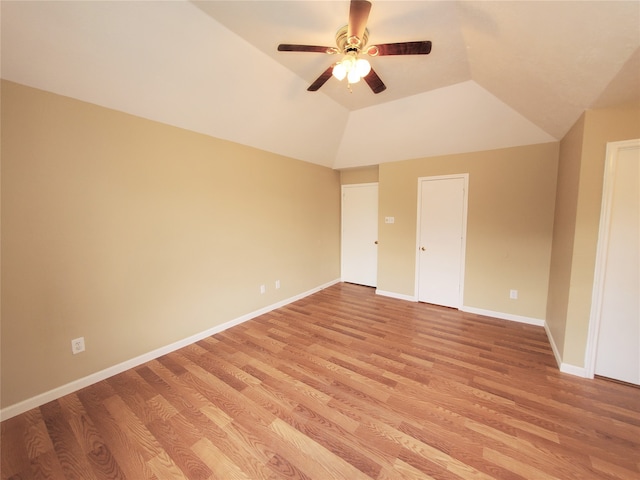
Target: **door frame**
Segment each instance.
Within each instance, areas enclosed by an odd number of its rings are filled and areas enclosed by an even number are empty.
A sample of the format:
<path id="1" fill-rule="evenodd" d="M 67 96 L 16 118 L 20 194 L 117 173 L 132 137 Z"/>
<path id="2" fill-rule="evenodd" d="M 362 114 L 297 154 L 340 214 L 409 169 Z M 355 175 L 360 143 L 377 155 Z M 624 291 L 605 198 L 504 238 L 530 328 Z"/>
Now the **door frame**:
<path id="1" fill-rule="evenodd" d="M 609 236 L 613 203 L 614 184 L 618 154 L 621 150 L 633 148 L 640 148 L 640 138 L 626 141 L 607 142 L 601 208 L 594 275 L 589 325 L 585 355 L 585 378 L 594 378 L 596 366 L 597 346 L 600 327 L 606 268 Z"/>
<path id="2" fill-rule="evenodd" d="M 428 181 L 461 178 L 464 180 L 463 188 L 462 237 L 460 271 L 460 285 L 458 301 L 458 309 L 462 309 L 463 305 L 465 280 L 466 248 L 467 230 L 469 173 L 462 173 L 458 174 L 453 174 L 422 177 L 418 177 L 417 215 L 416 226 L 415 263 L 414 298 L 419 301 L 420 262 L 420 240 L 422 213 L 422 209 L 421 205 L 423 182 Z"/>

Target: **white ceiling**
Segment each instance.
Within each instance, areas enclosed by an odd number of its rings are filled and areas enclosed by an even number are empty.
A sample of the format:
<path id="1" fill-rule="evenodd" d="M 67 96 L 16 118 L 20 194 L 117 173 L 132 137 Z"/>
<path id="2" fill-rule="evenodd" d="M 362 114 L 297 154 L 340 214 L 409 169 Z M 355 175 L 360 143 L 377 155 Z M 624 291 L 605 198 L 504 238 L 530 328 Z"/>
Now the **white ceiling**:
<path id="1" fill-rule="evenodd" d="M 2 78 L 191 130 L 334 168 L 346 168 L 420 157 L 492 149 L 560 140 L 586 109 L 634 104 L 640 106 L 640 1 L 374 1 L 368 24 L 370 44 L 429 39 L 433 44 L 431 55 L 380 57 L 369 59 L 388 89 L 376 96 L 363 81 L 349 91 L 344 83 L 332 78 L 316 93 L 305 90 L 337 57 L 321 54 L 276 51 L 279 42 L 333 46 L 336 30 L 348 22 L 349 1 L 130 1 L 1 1 Z"/>

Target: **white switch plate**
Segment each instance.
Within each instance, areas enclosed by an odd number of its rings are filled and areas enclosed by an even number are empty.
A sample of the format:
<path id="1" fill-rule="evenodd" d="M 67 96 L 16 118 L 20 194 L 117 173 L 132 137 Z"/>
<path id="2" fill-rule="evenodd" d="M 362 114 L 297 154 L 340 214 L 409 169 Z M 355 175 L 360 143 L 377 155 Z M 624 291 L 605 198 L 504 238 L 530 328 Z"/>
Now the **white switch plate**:
<path id="1" fill-rule="evenodd" d="M 385 217 L 385 223 L 388 224 L 394 224 L 395 220 L 395 218 L 391 216 L 392 217 Z"/>
<path id="2" fill-rule="evenodd" d="M 260 293 L 263 294 L 266 292 L 266 288 L 265 285 L 261 285 L 260 288 Z"/>
<path id="3" fill-rule="evenodd" d="M 517 299 L 518 297 L 518 290 L 513 289 L 511 290 L 510 291 L 510 299 Z"/>

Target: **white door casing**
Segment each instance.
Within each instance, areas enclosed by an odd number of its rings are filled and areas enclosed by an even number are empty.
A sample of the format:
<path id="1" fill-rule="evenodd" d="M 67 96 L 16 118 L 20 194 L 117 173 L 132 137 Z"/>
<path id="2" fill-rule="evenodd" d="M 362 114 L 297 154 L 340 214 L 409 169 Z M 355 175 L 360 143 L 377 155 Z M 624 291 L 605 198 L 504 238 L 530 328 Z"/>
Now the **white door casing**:
<path id="1" fill-rule="evenodd" d="M 588 339 L 585 357 L 586 376 L 591 378 L 596 374 L 640 385 L 640 192 L 640 139 L 607 144 L 602 203 Z"/>
<path id="2" fill-rule="evenodd" d="M 417 251 L 416 280 L 416 298 L 421 301 L 460 309 L 463 303 L 463 292 L 466 237 L 468 174 L 451 175 L 419 178 L 418 190 Z"/>
<path id="3" fill-rule="evenodd" d="M 342 185 L 342 211 L 341 216 L 342 220 L 341 249 L 341 276 L 343 281 L 374 287 L 377 286 L 377 264 L 378 208 L 378 183 L 373 183 Z"/>

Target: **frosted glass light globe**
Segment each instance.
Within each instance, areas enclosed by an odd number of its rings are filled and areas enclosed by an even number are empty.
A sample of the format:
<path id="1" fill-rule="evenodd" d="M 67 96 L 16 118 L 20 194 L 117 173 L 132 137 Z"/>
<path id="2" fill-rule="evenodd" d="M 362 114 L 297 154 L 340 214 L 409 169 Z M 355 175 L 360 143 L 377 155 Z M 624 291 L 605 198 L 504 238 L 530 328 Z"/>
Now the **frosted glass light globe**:
<path id="1" fill-rule="evenodd" d="M 342 63 L 337 63 L 334 67 L 332 73 L 334 77 L 341 81 L 342 80 L 346 77 L 347 71 L 346 66 Z"/>
<path id="2" fill-rule="evenodd" d="M 366 59 L 358 59 L 356 62 L 356 69 L 360 77 L 364 77 L 369 74 L 370 70 L 371 72 L 371 67 L 369 63 Z"/>

